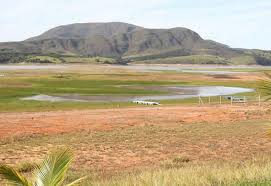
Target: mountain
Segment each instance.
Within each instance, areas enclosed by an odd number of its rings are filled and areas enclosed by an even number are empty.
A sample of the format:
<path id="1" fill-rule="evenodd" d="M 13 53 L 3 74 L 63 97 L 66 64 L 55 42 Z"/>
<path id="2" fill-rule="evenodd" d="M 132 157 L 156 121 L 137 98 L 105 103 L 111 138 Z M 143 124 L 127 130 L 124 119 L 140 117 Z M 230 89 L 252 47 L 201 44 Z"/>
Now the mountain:
<path id="1" fill-rule="evenodd" d="M 114 35 L 122 34 L 131 32 L 143 28 L 130 24 L 123 23 L 117 22 L 112 22 L 110 23 L 78 23 L 69 25 L 61 26 L 54 28 L 46 32 L 39 36 L 27 39 L 26 41 L 34 41 L 48 39 L 56 38 L 63 39 L 85 39 L 97 36 L 102 36 L 106 38 L 110 38 Z"/>
<path id="2" fill-rule="evenodd" d="M 118 22 L 112 22 L 108 23 L 80 23 L 56 27 L 38 36 L 30 38 L 21 42 L 10 42 L 0 43 L 0 54 L 34 54 L 51 54 L 66 55 L 89 56 L 98 56 L 137 61 L 148 60 L 152 60 L 164 58 L 174 58 L 178 61 L 176 57 L 183 57 L 192 56 L 194 60 L 198 56 L 203 56 L 212 58 L 212 63 L 218 62 L 219 63 L 230 63 L 239 58 L 250 58 L 250 63 L 259 63 L 255 56 L 259 55 L 265 58 L 271 58 L 270 52 L 260 51 L 253 51 L 241 49 L 233 49 L 228 46 L 209 40 L 205 40 L 197 33 L 189 29 L 180 27 L 168 29 L 150 29 L 130 24 Z"/>

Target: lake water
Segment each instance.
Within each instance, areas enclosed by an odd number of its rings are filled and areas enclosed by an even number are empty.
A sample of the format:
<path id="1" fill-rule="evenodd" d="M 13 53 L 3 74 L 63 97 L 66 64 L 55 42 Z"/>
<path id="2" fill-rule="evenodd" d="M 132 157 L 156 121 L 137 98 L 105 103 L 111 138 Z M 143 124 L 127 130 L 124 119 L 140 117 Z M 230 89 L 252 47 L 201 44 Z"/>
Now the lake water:
<path id="1" fill-rule="evenodd" d="M 256 66 L 236 66 L 202 65 L 180 65 L 176 64 L 172 65 L 155 64 L 149 65 L 148 64 L 142 65 L 137 64 L 137 65 L 133 64 L 127 65 L 85 65 L 63 64 L 30 64 L 32 65 L 26 64 L 15 64 L 13 65 L 0 65 L 0 71 L 24 70 L 44 70 L 49 69 L 47 70 L 54 69 L 72 69 L 76 68 L 97 66 L 102 67 L 102 68 L 107 70 L 114 69 L 120 69 L 133 71 L 138 72 L 147 72 L 172 71 L 188 73 L 202 73 L 211 75 L 230 74 L 243 73 L 245 72 L 241 72 L 233 71 L 233 70 L 237 68 L 240 69 L 248 69 L 252 68 L 261 69 L 271 69 L 270 67 Z"/>
<path id="2" fill-rule="evenodd" d="M 252 89 L 236 87 L 215 86 L 214 86 L 202 86 L 198 87 L 170 87 L 174 93 L 175 94 L 169 95 L 147 96 L 139 97 L 136 99 L 143 100 L 167 100 L 180 99 L 184 99 L 202 96 L 202 97 L 215 96 L 231 95 L 241 93 L 253 92 L 254 90 Z"/>
<path id="3" fill-rule="evenodd" d="M 136 100 L 141 100 L 143 101 L 152 100 L 156 101 L 165 100 L 186 99 L 200 96 L 205 97 L 210 96 L 214 96 L 231 95 L 241 93 L 253 92 L 254 90 L 252 89 L 236 87 L 212 86 L 187 87 L 167 86 L 168 87 L 162 86 L 164 87 L 151 87 L 154 89 L 167 90 L 168 94 L 164 95 L 137 96 L 123 96 L 105 95 L 89 96 L 73 94 L 71 95 L 61 95 L 57 96 L 43 95 L 37 95 L 29 97 L 22 98 L 22 100 L 48 101 L 55 102 L 68 102 L 66 101 L 73 102 L 128 102 Z"/>
<path id="4" fill-rule="evenodd" d="M 239 69 L 262 69 L 271 68 L 269 67 L 258 66 L 252 65 L 250 66 L 246 65 L 234 66 L 226 65 L 228 66 L 216 65 L 184 65 L 172 64 L 167 65 L 159 64 L 151 64 L 153 65 L 143 64 L 139 65 L 129 64 L 131 65 L 123 66 L 115 66 L 115 68 L 120 68 L 134 71 L 139 72 L 145 72 L 166 71 L 172 71 L 190 73 L 201 73 L 213 75 L 220 74 L 234 74 L 245 73 L 245 72 L 238 71 L 234 71 L 232 70 Z"/>
<path id="5" fill-rule="evenodd" d="M 46 65 L 0 65 L 0 71 L 3 70 L 1 71 L 23 70 L 37 70 L 56 69 L 60 69 L 68 67 L 68 65 L 53 65 L 50 64 Z"/>

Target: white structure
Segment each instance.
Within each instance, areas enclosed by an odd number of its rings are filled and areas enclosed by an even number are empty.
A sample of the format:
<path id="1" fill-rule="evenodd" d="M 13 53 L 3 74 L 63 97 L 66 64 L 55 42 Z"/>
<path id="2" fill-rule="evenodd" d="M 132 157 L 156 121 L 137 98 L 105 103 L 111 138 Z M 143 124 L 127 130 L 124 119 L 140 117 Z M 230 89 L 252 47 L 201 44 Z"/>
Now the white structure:
<path id="1" fill-rule="evenodd" d="M 156 102 L 142 101 L 133 101 L 133 103 L 145 105 L 160 105 L 160 103 Z"/>

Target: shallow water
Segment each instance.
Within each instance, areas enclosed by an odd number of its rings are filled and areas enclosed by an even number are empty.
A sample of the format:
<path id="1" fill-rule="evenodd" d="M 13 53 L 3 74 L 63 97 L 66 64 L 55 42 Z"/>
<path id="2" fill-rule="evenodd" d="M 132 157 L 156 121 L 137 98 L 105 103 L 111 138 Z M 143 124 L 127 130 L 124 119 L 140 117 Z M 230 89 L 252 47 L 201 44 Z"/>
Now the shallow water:
<path id="1" fill-rule="evenodd" d="M 202 73 L 214 75 L 219 74 L 229 74 L 244 73 L 242 72 L 235 72 L 231 70 L 235 69 L 251 69 L 249 68 L 258 69 L 271 69 L 270 67 L 256 66 L 236 66 L 202 65 L 185 65 L 171 64 L 173 65 L 153 64 L 152 65 L 144 64 L 145 65 L 140 64 L 134 65 L 136 64 L 122 65 L 88 65 L 82 64 L 84 65 L 66 64 L 13 64 L 1 65 L 0 63 L 0 71 L 24 70 L 35 70 L 58 69 L 64 69 L 68 68 L 81 67 L 85 68 L 86 67 L 99 66 L 108 69 L 118 69 L 131 70 L 137 72 L 144 72 L 167 71 L 172 71 L 192 73 Z"/>
<path id="2" fill-rule="evenodd" d="M 224 75 L 237 74 L 246 73 L 244 72 L 235 72 L 231 71 L 219 70 L 215 71 L 214 69 L 214 71 L 210 70 L 181 70 L 181 72 L 188 73 L 199 73 L 203 74 L 216 75 Z"/>
<path id="3" fill-rule="evenodd" d="M 170 93 L 166 95 L 137 96 L 118 96 L 108 95 L 86 96 L 74 94 L 72 95 L 48 96 L 49 95 L 38 95 L 30 97 L 22 98 L 22 100 L 48 101 L 55 102 L 68 102 L 66 101 L 75 102 L 128 102 L 136 100 L 143 100 L 141 101 L 153 100 L 157 101 L 162 100 L 166 100 L 183 99 L 196 97 L 201 96 L 203 97 L 210 96 L 231 95 L 239 93 L 253 92 L 254 90 L 252 89 L 236 87 L 213 86 L 190 87 L 174 87 L 172 86 L 166 87 L 151 87 L 154 89 L 166 90 Z"/>
<path id="4" fill-rule="evenodd" d="M 3 71 L 8 70 L 35 70 L 52 69 L 59 69 L 67 67 L 66 65 L 55 65 L 50 64 L 46 65 L 0 65 L 0 70 L 5 70 Z"/>
<path id="5" fill-rule="evenodd" d="M 189 73 L 202 73 L 211 75 L 230 74 L 235 74 L 244 73 L 246 72 L 241 72 L 233 71 L 231 70 L 238 69 L 253 69 L 255 68 L 260 69 L 267 68 L 269 67 L 257 66 L 234 66 L 204 65 L 164 65 L 160 64 L 162 65 L 134 65 L 120 66 L 116 66 L 119 68 L 136 71 L 137 72 L 146 72 L 165 71 L 173 71 Z"/>
<path id="6" fill-rule="evenodd" d="M 21 98 L 21 100 L 25 100 L 25 101 L 29 100 L 36 101 L 43 101 L 58 102 L 69 102 L 67 101 L 71 102 L 69 101 L 78 102 L 84 102 L 84 100 L 81 100 L 69 98 L 66 99 L 66 98 L 54 96 L 44 95 L 40 94 L 42 95 L 37 95 L 29 97 Z"/>
<path id="7" fill-rule="evenodd" d="M 191 98 L 200 96 L 205 97 L 210 96 L 214 96 L 231 95 L 240 93 L 253 92 L 254 90 L 252 89 L 236 87 L 213 86 L 207 86 L 205 87 L 170 87 L 174 92 L 176 94 L 170 95 L 146 96 L 142 97 L 138 97 L 139 100 L 165 100 L 182 99 Z M 184 93 L 185 94 L 180 93 L 184 91 L 189 92 L 190 92 L 190 94 Z"/>

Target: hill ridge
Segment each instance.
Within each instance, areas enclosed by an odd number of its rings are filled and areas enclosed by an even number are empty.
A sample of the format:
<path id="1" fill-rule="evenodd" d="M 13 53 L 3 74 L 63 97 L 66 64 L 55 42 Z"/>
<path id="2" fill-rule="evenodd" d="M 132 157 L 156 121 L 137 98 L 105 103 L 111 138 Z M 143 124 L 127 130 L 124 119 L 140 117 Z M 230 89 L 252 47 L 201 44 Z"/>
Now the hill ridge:
<path id="1" fill-rule="evenodd" d="M 30 38 L 21 42 L 10 42 L 0 43 L 0 53 L 35 53 L 46 54 L 53 53 L 61 55 L 99 56 L 114 58 L 137 59 L 147 59 L 164 58 L 180 56 L 203 55 L 209 55 L 224 58 L 227 62 L 227 59 L 237 58 L 241 56 L 250 56 L 255 57 L 255 55 L 261 53 L 261 57 L 265 57 L 271 58 L 270 52 L 266 53 L 257 51 L 256 50 L 234 49 L 226 45 L 210 40 L 205 40 L 196 32 L 187 28 L 181 27 L 176 27 L 167 29 L 151 28 L 146 28 L 132 24 L 120 22 L 100 22 L 98 23 L 77 23 L 59 26 L 51 29 L 38 36 Z"/>

